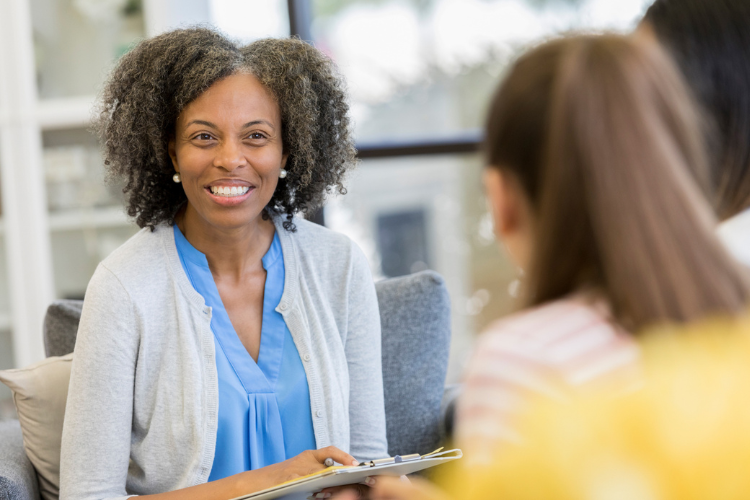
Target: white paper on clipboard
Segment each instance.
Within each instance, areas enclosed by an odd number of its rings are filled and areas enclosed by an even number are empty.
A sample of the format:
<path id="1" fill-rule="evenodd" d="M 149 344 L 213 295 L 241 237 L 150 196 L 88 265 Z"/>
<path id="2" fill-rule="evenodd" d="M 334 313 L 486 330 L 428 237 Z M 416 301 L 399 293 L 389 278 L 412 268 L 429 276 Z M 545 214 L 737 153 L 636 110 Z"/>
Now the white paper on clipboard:
<path id="1" fill-rule="evenodd" d="M 367 477 L 380 475 L 397 476 L 407 475 L 438 465 L 450 462 L 462 458 L 462 453 L 460 449 L 453 449 L 426 455 L 418 459 L 399 463 L 393 462 L 381 465 L 367 466 L 335 467 L 315 475 L 302 478 L 254 493 L 238 497 L 231 500 L 272 500 L 276 499 L 293 500 L 304 500 L 310 495 L 325 488 L 360 483 Z"/>

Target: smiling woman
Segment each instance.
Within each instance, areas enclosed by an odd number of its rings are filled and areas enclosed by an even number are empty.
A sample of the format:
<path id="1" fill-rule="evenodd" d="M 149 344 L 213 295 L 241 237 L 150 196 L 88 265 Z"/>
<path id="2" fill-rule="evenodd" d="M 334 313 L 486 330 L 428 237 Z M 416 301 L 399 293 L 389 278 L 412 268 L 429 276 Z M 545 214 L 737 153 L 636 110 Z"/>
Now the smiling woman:
<path id="1" fill-rule="evenodd" d="M 75 350 L 61 452 L 61 498 L 98 499 L 143 495 L 159 499 L 232 498 L 322 469 L 327 458 L 346 464 L 387 455 L 382 380 L 366 374 L 381 372 L 379 315 L 372 277 L 363 253 L 347 238 L 295 216 L 316 208 L 331 189 L 344 193 L 342 177 L 355 163 L 344 92 L 330 60 L 300 40 L 261 40 L 241 49 L 214 31 L 199 28 L 172 31 L 141 43 L 120 61 L 103 93 L 98 124 L 111 176 L 125 179 L 128 212 L 143 229 L 100 264 L 88 287 Z"/>
<path id="2" fill-rule="evenodd" d="M 273 193 L 264 214 L 286 214 L 285 229 L 293 229 L 292 217 L 295 213 L 312 211 L 321 204 L 326 193 L 333 190 L 343 193 L 342 177 L 356 162 L 356 153 L 350 131 L 349 111 L 342 82 L 330 60 L 321 53 L 301 41 L 292 39 L 267 39 L 257 41 L 245 47 L 238 47 L 217 33 L 203 28 L 174 31 L 143 42 L 123 58 L 112 74 L 102 94 L 96 126 L 105 149 L 105 161 L 112 175 L 127 180 L 128 214 L 142 227 L 154 227 L 163 222 L 170 222 L 186 199 L 186 193 L 172 182 L 173 165 L 168 146 L 175 138 L 178 117 L 194 101 L 216 83 L 231 75 L 254 75 L 278 107 L 282 128 L 275 131 L 287 155 L 286 176 Z"/>

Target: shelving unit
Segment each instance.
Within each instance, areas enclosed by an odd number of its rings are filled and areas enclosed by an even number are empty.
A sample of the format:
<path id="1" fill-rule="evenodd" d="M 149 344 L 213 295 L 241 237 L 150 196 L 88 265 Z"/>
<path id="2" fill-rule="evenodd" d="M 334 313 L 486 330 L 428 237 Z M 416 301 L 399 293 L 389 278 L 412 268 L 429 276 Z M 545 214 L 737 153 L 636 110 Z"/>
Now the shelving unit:
<path id="1" fill-rule="evenodd" d="M 122 207 L 107 207 L 88 210 L 72 210 L 63 212 L 53 213 L 49 214 L 49 228 L 51 232 L 75 231 L 77 230 L 128 227 L 133 225 L 132 221 L 125 214 Z M 4 236 L 5 228 L 4 221 L 0 218 L 0 237 Z M 0 321 L 0 329 L 2 329 L 3 322 Z M 2 316 L 2 313 L 0 313 L 0 320 Z"/>
<path id="2" fill-rule="evenodd" d="M 50 130 L 88 127 L 90 122 L 92 108 L 95 101 L 95 96 L 84 96 L 80 97 L 61 98 L 38 102 L 35 116 L 41 130 Z"/>
<path id="3" fill-rule="evenodd" d="M 67 0 L 0 0 L 0 43 L 14 50 L 0 52 L 0 192 L 2 211 L 0 215 L 0 333 L 1 369 L 28 365 L 43 358 L 42 325 L 47 305 L 56 298 L 82 295 L 95 266 L 109 252 L 137 230 L 114 195 L 106 200 L 83 200 L 79 194 L 100 181 L 89 175 L 97 142 L 88 132 L 96 93 L 112 64 L 137 39 L 154 35 L 180 25 L 211 22 L 211 0 L 150 0 L 97 3 L 78 3 Z M 65 169 L 52 176 L 45 164 L 48 148 L 71 149 L 82 158 L 84 168 L 74 164 L 67 180 Z M 89 182 L 52 203 L 56 176 L 69 183 Z M 66 207 L 63 198 L 74 202 Z"/>

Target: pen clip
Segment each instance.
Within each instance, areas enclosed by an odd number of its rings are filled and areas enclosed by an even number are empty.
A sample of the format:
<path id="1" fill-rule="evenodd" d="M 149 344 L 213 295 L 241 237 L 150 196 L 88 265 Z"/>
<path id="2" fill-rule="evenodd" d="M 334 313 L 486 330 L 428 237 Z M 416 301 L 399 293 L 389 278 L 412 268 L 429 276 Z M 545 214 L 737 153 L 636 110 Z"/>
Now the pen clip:
<path id="1" fill-rule="evenodd" d="M 441 447 L 430 453 L 424 455 L 423 454 L 421 458 L 427 458 L 433 455 L 435 455 L 441 452 L 444 448 L 445 447 Z"/>

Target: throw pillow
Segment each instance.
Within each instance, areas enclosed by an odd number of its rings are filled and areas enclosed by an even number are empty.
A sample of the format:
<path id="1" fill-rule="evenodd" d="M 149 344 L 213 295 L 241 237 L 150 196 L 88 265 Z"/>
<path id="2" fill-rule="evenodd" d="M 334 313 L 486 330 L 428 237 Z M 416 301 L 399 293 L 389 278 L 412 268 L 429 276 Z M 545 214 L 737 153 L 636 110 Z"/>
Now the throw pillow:
<path id="1" fill-rule="evenodd" d="M 71 366 L 73 357 L 73 353 L 60 357 L 51 357 L 25 368 L 0 371 L 0 380 L 12 390 L 15 404 L 22 431 L 25 451 L 29 459 L 37 471 L 41 495 L 44 500 L 57 500 L 59 493 L 59 474 L 61 439 Z"/>

